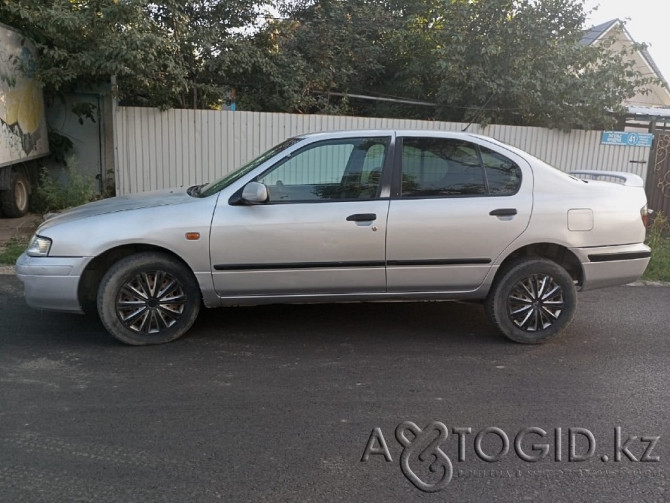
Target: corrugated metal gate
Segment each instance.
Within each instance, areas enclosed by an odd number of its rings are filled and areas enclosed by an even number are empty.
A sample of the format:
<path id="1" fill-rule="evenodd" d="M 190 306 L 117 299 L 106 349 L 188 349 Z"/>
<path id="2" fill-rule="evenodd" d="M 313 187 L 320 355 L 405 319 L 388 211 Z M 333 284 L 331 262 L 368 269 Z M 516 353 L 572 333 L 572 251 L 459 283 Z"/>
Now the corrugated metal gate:
<path id="1" fill-rule="evenodd" d="M 461 131 L 467 124 L 428 121 L 332 116 L 198 110 L 174 110 L 162 111 L 150 108 L 128 107 L 117 107 L 114 114 L 116 192 L 120 195 L 144 191 L 203 183 L 229 172 L 288 137 L 310 132 L 356 129 L 405 129 Z M 487 135 L 525 150 L 548 163 L 564 171 L 586 169 L 628 171 L 646 178 L 650 147 L 602 145 L 600 131 L 572 131 L 567 133 L 551 129 L 493 125 L 485 129 L 473 124 L 468 127 L 469 132 Z"/>

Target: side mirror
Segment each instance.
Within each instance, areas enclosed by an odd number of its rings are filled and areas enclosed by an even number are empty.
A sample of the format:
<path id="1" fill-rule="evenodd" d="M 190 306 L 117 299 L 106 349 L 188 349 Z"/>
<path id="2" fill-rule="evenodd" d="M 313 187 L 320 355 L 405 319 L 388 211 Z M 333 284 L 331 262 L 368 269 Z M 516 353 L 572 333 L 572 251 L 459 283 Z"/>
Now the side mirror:
<path id="1" fill-rule="evenodd" d="M 249 204 L 259 204 L 267 202 L 269 199 L 269 195 L 267 187 L 263 184 L 258 182 L 249 182 L 243 189 L 242 195 L 241 197 L 243 202 Z"/>

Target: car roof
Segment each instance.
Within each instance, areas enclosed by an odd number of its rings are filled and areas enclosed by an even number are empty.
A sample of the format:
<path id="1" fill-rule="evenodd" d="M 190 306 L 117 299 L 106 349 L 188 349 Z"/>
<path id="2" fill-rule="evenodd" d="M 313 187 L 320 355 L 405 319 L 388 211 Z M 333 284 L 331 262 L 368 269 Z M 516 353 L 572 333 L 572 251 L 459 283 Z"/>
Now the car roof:
<path id="1" fill-rule="evenodd" d="M 425 129 L 355 129 L 353 130 L 341 130 L 316 132 L 297 135 L 297 138 L 313 139 L 321 137 L 326 138 L 336 138 L 353 136 L 357 135 L 364 136 L 386 136 L 394 134 L 398 136 L 419 136 L 423 135 L 430 136 L 438 136 L 454 138 L 471 138 L 475 137 L 488 139 L 489 137 L 482 135 L 467 132 Z"/>

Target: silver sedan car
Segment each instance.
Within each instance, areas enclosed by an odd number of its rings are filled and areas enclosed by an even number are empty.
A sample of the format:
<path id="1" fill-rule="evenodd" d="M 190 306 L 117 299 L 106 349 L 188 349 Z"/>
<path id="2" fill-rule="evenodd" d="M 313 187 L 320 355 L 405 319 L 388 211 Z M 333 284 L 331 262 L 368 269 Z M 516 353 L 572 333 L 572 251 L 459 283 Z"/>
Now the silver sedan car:
<path id="1" fill-rule="evenodd" d="M 568 175 L 516 148 L 480 135 L 431 131 L 367 130 L 303 135 L 285 141 L 243 167 L 205 185 L 106 199 L 66 211 L 42 223 L 17 265 L 17 276 L 23 281 L 29 306 L 73 313 L 96 308 L 105 327 L 117 340 L 134 345 L 165 343 L 181 336 L 192 326 L 202 305 L 209 307 L 279 303 L 453 300 L 482 301 L 490 321 L 511 341 L 540 344 L 561 332 L 574 316 L 578 291 L 628 283 L 640 277 L 648 264 L 651 250 L 644 244 L 647 209 L 642 180 L 635 175 L 615 174 L 623 183 L 589 180 Z"/>

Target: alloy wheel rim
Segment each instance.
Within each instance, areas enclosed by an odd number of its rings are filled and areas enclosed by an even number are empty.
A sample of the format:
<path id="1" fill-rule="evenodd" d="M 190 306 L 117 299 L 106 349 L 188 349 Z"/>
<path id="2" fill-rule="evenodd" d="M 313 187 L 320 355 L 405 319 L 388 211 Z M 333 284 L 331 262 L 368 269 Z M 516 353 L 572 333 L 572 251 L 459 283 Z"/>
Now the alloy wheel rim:
<path id="1" fill-rule="evenodd" d="M 136 274 L 120 288 L 116 301 L 116 312 L 120 321 L 127 329 L 140 334 L 156 334 L 168 329 L 180 320 L 186 307 L 187 297 L 182 285 L 174 276 L 164 271 L 148 271 Z"/>
<path id="2" fill-rule="evenodd" d="M 562 287 L 550 276 L 543 274 L 535 274 L 523 279 L 514 285 L 510 292 L 507 304 L 509 317 L 515 326 L 527 332 L 536 332 L 549 329 L 559 318 L 565 306 Z"/>

